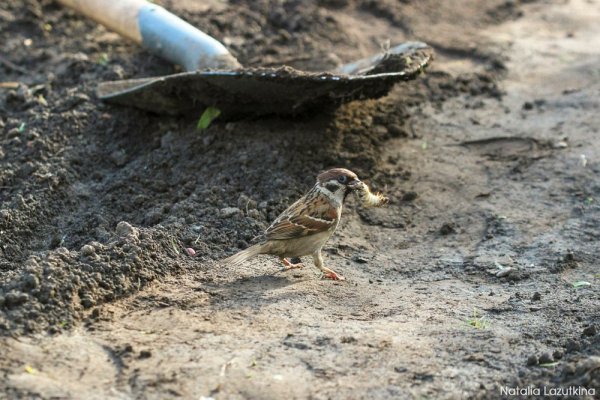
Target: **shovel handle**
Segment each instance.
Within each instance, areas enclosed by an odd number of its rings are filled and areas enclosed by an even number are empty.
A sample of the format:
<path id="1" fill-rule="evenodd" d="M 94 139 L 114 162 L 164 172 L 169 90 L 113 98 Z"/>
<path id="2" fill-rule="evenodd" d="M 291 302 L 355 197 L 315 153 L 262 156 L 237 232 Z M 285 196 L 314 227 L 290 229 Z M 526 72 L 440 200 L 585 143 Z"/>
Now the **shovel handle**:
<path id="1" fill-rule="evenodd" d="M 157 55 L 176 64 L 183 66 L 187 71 L 193 71 L 201 69 L 233 69 L 242 67 L 239 63 L 220 42 L 208 35 L 161 7 L 143 0 L 57 0 L 62 4 L 77 11 L 125 37 L 130 39 L 148 49 Z"/>

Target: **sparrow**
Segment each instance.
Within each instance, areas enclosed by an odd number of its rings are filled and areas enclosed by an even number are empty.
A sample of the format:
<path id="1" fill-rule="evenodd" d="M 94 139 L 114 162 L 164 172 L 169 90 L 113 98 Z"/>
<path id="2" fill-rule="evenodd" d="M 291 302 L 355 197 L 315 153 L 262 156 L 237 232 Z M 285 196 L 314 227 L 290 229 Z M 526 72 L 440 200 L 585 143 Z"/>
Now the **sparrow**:
<path id="1" fill-rule="evenodd" d="M 378 194 L 372 194 L 367 185 L 360 180 L 354 172 L 343 168 L 333 168 L 318 175 L 315 185 L 307 193 L 278 216 L 259 238 L 260 242 L 224 260 L 227 264 L 238 265 L 260 254 L 266 254 L 278 256 L 284 266 L 284 270 L 288 270 L 303 267 L 302 263 L 293 264 L 287 259 L 312 255 L 315 266 L 320 269 L 323 278 L 335 280 L 346 280 L 343 276 L 324 266 L 321 249 L 335 231 L 340 221 L 344 201 L 350 193 L 355 193 L 365 206 L 380 206 L 388 203 L 388 198 Z"/>

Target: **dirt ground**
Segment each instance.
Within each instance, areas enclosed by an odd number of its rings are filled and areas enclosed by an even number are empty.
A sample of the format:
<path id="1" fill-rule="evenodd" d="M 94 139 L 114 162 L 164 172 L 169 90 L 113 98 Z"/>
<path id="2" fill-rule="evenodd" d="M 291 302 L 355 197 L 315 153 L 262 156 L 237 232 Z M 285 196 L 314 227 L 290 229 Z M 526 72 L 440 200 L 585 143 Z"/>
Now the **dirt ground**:
<path id="1" fill-rule="evenodd" d="M 51 1 L 9 0 L 0 5 L 0 398 L 158 399 L 163 398 L 226 399 L 501 398 L 503 388 L 579 388 L 570 398 L 595 397 L 588 391 L 600 389 L 600 140 L 600 2 L 596 0 L 458 2 L 363 0 L 158 2 L 224 42 L 245 66 L 289 65 L 305 70 L 323 70 L 379 52 L 386 41 L 422 40 L 433 46 L 437 57 L 424 77 L 399 85 L 383 100 L 350 103 L 333 112 L 314 111 L 296 118 L 268 117 L 253 120 L 215 121 L 205 133 L 195 130 L 199 114 L 173 118 L 101 103 L 93 93 L 98 81 L 170 74 L 177 69 Z M 281 273 L 275 258 L 261 257 L 234 269 L 217 262 L 245 246 L 313 183 L 319 171 L 335 165 L 349 168 L 392 199 L 389 207 L 365 210 L 349 198 L 339 229 L 326 248 L 326 264 L 348 278 L 345 282 L 320 281 L 315 267 Z M 190 258 L 182 249 L 193 247 L 198 255 Z"/>

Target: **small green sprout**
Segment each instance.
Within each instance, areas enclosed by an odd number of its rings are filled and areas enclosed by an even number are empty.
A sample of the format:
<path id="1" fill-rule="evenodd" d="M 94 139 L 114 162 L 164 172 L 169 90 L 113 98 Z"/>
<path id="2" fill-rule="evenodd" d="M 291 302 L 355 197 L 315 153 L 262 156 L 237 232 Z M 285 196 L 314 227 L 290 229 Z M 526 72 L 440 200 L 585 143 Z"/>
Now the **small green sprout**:
<path id="1" fill-rule="evenodd" d="M 24 367 L 24 371 L 29 374 L 36 374 L 37 372 L 37 370 L 29 365 L 25 365 Z"/>
<path id="2" fill-rule="evenodd" d="M 212 121 L 218 117 L 222 113 L 218 108 L 210 106 L 210 107 L 206 108 L 202 114 L 197 124 L 197 130 L 201 131 L 207 129 L 211 125 Z"/>
<path id="3" fill-rule="evenodd" d="M 547 368 L 552 368 L 558 365 L 560 363 L 558 362 L 553 362 L 549 363 L 539 364 L 540 367 Z"/>
<path id="4" fill-rule="evenodd" d="M 173 249 L 176 254 L 179 254 L 179 249 L 174 238 L 172 236 L 170 242 L 171 244 Z"/>
<path id="5" fill-rule="evenodd" d="M 109 61 L 109 57 L 107 53 L 101 53 L 97 61 L 98 64 L 103 66 L 107 65 Z"/>
<path id="6" fill-rule="evenodd" d="M 591 283 L 586 281 L 575 281 L 577 282 L 573 282 L 572 285 L 575 288 L 579 288 L 589 286 L 591 286 Z"/>
<path id="7" fill-rule="evenodd" d="M 488 328 L 489 324 L 485 319 L 485 317 L 480 316 L 476 308 L 474 308 L 472 317 L 470 318 L 466 321 L 468 326 L 472 327 L 479 330 L 486 329 Z"/>

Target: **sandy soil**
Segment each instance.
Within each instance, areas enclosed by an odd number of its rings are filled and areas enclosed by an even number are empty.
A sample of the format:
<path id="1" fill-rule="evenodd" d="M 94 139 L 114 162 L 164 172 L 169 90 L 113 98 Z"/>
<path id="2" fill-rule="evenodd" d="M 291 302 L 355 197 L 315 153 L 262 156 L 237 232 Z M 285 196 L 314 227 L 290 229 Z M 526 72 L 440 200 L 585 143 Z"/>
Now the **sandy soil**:
<path id="1" fill-rule="evenodd" d="M 436 61 L 422 79 L 400 85 L 383 100 L 351 103 L 332 113 L 313 112 L 290 120 L 276 117 L 231 122 L 217 121 L 203 134 L 195 130 L 198 115 L 173 118 L 102 104 L 93 95 L 98 81 L 173 73 L 176 69 L 51 2 L 26 1 L 0 4 L 0 219 L 0 398 L 317 398 L 501 398 L 503 387 L 600 388 L 600 272 L 598 268 L 600 200 L 600 103 L 600 2 L 591 0 L 523 2 L 345 1 L 284 2 L 252 1 L 211 2 L 167 1 L 161 3 L 225 42 L 246 66 L 287 64 L 309 70 L 322 70 L 378 52 L 384 40 L 420 39 L 436 49 Z M 326 248 L 326 263 L 349 279 L 344 283 L 319 280 L 315 267 L 282 274 L 275 259 L 259 258 L 239 268 L 222 267 L 218 260 L 244 247 L 284 209 L 311 186 L 318 171 L 333 166 L 349 167 L 392 199 L 388 208 L 364 210 L 350 199 L 339 229 Z M 186 256 L 184 247 L 194 247 L 198 257 Z"/>

